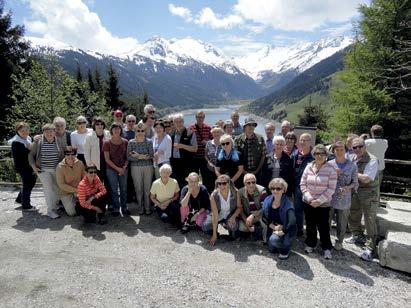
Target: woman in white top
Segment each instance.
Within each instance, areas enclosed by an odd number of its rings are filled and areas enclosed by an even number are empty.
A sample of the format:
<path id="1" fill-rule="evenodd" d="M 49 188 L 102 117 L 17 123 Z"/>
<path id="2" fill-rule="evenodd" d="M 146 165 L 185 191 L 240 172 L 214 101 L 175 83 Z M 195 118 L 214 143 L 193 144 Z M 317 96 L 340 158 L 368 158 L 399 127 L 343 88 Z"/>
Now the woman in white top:
<path id="1" fill-rule="evenodd" d="M 217 177 L 215 189 L 210 196 L 211 214 L 209 214 L 203 224 L 202 228 L 204 232 L 212 232 L 212 236 L 210 240 L 211 245 L 214 245 L 217 239 L 217 232 L 218 224 L 222 223 L 222 226 L 228 230 L 231 237 L 234 238 L 238 229 L 238 222 L 237 218 L 241 214 L 242 208 L 240 193 L 239 192 L 232 183 L 230 177 L 224 174 Z"/>
<path id="2" fill-rule="evenodd" d="M 71 144 L 73 148 L 76 148 L 77 152 L 77 158 L 80 160 L 86 165 L 86 162 L 84 154 L 84 149 L 85 139 L 88 133 L 89 133 L 93 130 L 87 128 L 88 121 L 87 120 L 84 116 L 80 116 L 76 118 L 77 130 L 73 131 L 71 134 Z"/>
<path id="3" fill-rule="evenodd" d="M 159 173 L 159 169 L 162 165 L 170 163 L 171 152 L 172 146 L 172 142 L 171 138 L 165 131 L 165 126 L 162 120 L 157 120 L 154 125 L 155 135 L 152 139 L 153 146 L 154 152 L 154 158 L 155 176 L 157 179 L 160 177 Z"/>

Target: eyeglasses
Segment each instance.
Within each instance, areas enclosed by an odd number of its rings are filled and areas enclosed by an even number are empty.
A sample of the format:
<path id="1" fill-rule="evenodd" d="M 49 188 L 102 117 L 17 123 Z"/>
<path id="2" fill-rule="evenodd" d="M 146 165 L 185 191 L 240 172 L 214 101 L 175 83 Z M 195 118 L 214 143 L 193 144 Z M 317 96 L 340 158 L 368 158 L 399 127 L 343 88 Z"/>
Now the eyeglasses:
<path id="1" fill-rule="evenodd" d="M 328 155 L 324 152 L 318 152 L 314 153 L 314 156 L 324 156 Z"/>
<path id="2" fill-rule="evenodd" d="M 224 186 L 228 184 L 228 182 L 217 182 L 217 186 L 222 186 L 220 185 Z"/>
<path id="3" fill-rule="evenodd" d="M 131 123 L 135 123 L 137 121 L 133 120 L 129 120 L 126 122 Z"/>
<path id="4" fill-rule="evenodd" d="M 221 143 L 222 146 L 226 146 L 230 144 L 230 142 L 224 142 L 226 143 Z"/>
<path id="5" fill-rule="evenodd" d="M 122 118 L 124 116 L 121 114 L 119 115 L 115 115 L 116 118 Z"/>
<path id="6" fill-rule="evenodd" d="M 359 149 L 364 147 L 364 145 L 361 145 L 357 146 L 353 146 L 352 149 L 354 150 L 358 148 Z"/>
<path id="7" fill-rule="evenodd" d="M 284 189 L 281 187 L 274 187 L 269 190 L 273 191 L 281 191 Z"/>
<path id="8" fill-rule="evenodd" d="M 88 174 L 97 174 L 97 171 L 88 171 Z"/>
<path id="9" fill-rule="evenodd" d="M 253 123 L 251 124 L 244 125 L 247 127 L 247 126 L 251 127 L 255 127 L 254 128 L 258 125 Z"/>
<path id="10" fill-rule="evenodd" d="M 246 185 L 256 184 L 256 182 L 254 181 L 248 181 L 247 180 Z"/>
<path id="11" fill-rule="evenodd" d="M 74 153 L 65 153 L 65 156 L 76 156 L 76 154 Z"/>
<path id="12" fill-rule="evenodd" d="M 95 126 L 104 126 L 104 124 L 102 123 L 95 123 Z"/>
<path id="13" fill-rule="evenodd" d="M 287 140 L 291 140 L 296 141 L 296 139 L 292 137 L 288 137 L 284 138 Z"/>
<path id="14" fill-rule="evenodd" d="M 150 114 L 154 114 L 155 112 L 155 110 L 151 110 L 146 113 Z"/>
<path id="15" fill-rule="evenodd" d="M 88 123 L 84 121 L 82 122 L 77 122 L 78 125 L 84 124 Z"/>
<path id="16" fill-rule="evenodd" d="M 144 133 L 146 131 L 144 130 L 136 130 L 137 133 Z"/>

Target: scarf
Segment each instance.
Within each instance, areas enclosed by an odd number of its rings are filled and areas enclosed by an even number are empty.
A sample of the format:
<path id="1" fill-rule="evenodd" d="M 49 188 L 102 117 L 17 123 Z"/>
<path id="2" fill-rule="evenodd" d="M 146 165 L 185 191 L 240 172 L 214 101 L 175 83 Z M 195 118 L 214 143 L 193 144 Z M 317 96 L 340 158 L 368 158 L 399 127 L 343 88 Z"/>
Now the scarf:
<path id="1" fill-rule="evenodd" d="M 227 153 L 222 149 L 221 149 L 218 154 L 217 158 L 219 161 L 226 160 L 231 160 L 235 162 L 238 162 L 239 160 L 239 155 L 237 151 L 238 150 L 232 149 L 232 150 L 229 154 L 225 154 Z"/>
<path id="2" fill-rule="evenodd" d="M 17 134 L 9 140 L 8 141 L 8 145 L 10 145 L 14 142 L 18 142 L 24 144 L 26 148 L 30 148 L 29 147 L 32 142 L 32 138 L 29 136 L 25 139 L 20 136 L 20 135 Z"/>

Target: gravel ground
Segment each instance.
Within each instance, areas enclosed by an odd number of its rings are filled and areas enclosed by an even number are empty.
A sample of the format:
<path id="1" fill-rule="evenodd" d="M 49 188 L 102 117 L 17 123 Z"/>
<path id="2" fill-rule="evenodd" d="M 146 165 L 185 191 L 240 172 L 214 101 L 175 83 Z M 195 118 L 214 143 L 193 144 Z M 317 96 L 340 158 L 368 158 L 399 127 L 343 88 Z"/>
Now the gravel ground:
<path id="1" fill-rule="evenodd" d="M 289 260 L 282 261 L 267 251 L 266 246 L 250 240 L 228 242 L 221 239 L 213 249 L 207 242 L 208 237 L 196 231 L 183 235 L 171 226 L 165 225 L 154 216 L 109 217 L 109 225 L 84 225 L 79 217 L 72 218 L 65 216 L 53 221 L 44 215 L 46 209 L 41 189 L 36 188 L 33 193 L 33 204 L 40 208 L 39 212 L 22 213 L 14 202 L 17 192 L 10 188 L 1 188 L 0 196 L 0 307 L 115 307 L 134 306 L 157 307 L 182 306 L 237 307 L 250 306 L 254 307 L 295 306 L 407 307 L 411 301 L 410 275 L 383 268 L 376 262 L 366 263 L 357 258 L 361 249 L 350 244 L 341 252 L 333 252 L 333 260 L 323 260 L 319 248 L 314 254 L 304 255 L 302 241 L 297 241 Z"/>

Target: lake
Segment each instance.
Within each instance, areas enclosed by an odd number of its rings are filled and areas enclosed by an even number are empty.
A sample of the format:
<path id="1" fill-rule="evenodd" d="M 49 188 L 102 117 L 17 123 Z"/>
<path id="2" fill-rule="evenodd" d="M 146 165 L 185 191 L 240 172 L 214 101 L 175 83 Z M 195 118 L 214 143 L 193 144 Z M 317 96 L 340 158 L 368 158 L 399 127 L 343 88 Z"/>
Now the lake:
<path id="1" fill-rule="evenodd" d="M 239 105 L 225 105 L 227 106 L 216 108 L 193 109 L 181 111 L 184 115 L 184 120 L 186 127 L 190 124 L 195 123 L 195 116 L 196 112 L 200 110 L 204 111 L 205 115 L 205 122 L 211 126 L 212 126 L 219 120 L 226 120 L 231 119 L 231 113 L 239 108 Z M 257 126 L 255 132 L 265 137 L 265 131 L 264 129 L 265 125 L 269 120 L 252 114 L 240 113 L 240 124 L 244 124 L 245 118 L 251 115 L 254 118 L 258 125 Z M 278 134 L 280 130 L 280 123 L 274 123 L 276 126 L 276 130 L 275 134 Z"/>

